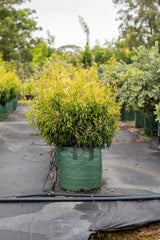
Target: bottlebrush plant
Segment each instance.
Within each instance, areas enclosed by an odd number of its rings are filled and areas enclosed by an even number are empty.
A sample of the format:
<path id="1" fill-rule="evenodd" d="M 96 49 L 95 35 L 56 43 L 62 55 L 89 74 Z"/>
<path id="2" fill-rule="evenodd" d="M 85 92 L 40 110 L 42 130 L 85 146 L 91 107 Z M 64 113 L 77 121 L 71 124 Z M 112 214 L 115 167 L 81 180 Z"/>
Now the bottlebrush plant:
<path id="1" fill-rule="evenodd" d="M 90 146 L 103 148 L 105 144 L 109 147 L 116 132 L 117 126 L 116 122 L 119 118 L 119 114 L 120 104 L 116 102 L 116 93 L 114 87 L 106 85 L 106 83 L 99 80 L 96 67 L 93 67 L 89 69 L 73 68 L 73 66 L 65 67 L 58 61 L 54 64 L 48 61 L 44 67 L 40 78 L 36 81 L 35 86 L 34 98 L 27 113 L 30 123 L 37 128 L 38 128 L 41 134 L 49 144 L 52 144 L 56 147 L 71 147 L 75 146 L 82 148 L 87 148 Z"/>

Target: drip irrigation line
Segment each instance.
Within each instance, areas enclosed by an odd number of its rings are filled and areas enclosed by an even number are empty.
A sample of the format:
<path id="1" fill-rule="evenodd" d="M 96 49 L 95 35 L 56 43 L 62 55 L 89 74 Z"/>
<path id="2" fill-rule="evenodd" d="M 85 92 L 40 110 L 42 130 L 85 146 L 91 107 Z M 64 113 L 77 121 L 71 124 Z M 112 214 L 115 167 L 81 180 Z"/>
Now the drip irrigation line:
<path id="1" fill-rule="evenodd" d="M 153 147 L 160 151 L 160 147 L 152 142 L 153 141 L 147 140 Z"/>
<path id="2" fill-rule="evenodd" d="M 55 187 L 57 176 L 56 168 L 55 165 L 56 153 L 56 149 L 55 149 L 52 155 L 52 160 L 51 158 L 50 164 L 49 171 L 46 177 L 42 187 L 43 191 L 46 191 L 45 186 L 51 172 L 53 169 L 54 175 L 52 186 L 50 191 L 53 191 Z"/>
<path id="3" fill-rule="evenodd" d="M 130 201 L 155 200 L 160 199 L 160 195 L 153 195 L 149 196 L 127 196 L 121 197 L 123 196 L 109 197 L 79 197 L 55 198 L 51 197 L 39 198 L 13 198 L 0 198 L 0 203 L 8 203 L 25 202 L 100 202 L 117 201 Z"/>
<path id="4" fill-rule="evenodd" d="M 38 197 L 51 197 L 49 198 L 57 197 L 61 197 L 70 198 L 68 197 L 77 198 L 75 197 L 84 198 L 102 198 L 100 197 L 105 198 L 103 197 L 107 198 L 124 197 L 140 197 L 140 195 L 115 195 L 111 194 L 113 195 L 101 194 L 81 194 L 75 193 L 77 194 L 71 193 L 53 193 L 47 192 L 49 193 L 41 194 L 36 194 L 24 195 L 10 196 L 4 197 L 0 197 L 0 199 L 3 198 L 30 198 L 35 197 L 33 198 Z M 148 196 L 149 195 L 144 195 L 144 197 Z M 154 195 L 152 196 L 156 196 L 158 195 Z"/>

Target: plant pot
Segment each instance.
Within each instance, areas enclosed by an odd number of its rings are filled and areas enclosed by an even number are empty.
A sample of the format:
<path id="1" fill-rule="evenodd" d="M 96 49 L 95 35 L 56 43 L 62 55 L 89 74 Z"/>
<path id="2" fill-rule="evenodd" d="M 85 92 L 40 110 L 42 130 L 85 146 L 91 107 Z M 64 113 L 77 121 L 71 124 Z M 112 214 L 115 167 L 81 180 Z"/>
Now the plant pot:
<path id="1" fill-rule="evenodd" d="M 4 116 L 3 118 L 3 107 L 0 103 L 0 120 L 3 120 Z"/>
<path id="2" fill-rule="evenodd" d="M 0 104 L 0 120 L 2 120 L 8 117 L 8 105 L 7 104 L 3 105 Z"/>
<path id="3" fill-rule="evenodd" d="M 135 114 L 135 127 L 140 128 L 144 128 L 144 115 L 140 112 L 142 111 L 136 111 Z"/>
<path id="4" fill-rule="evenodd" d="M 32 95 L 25 95 L 27 101 L 28 100 L 31 100 L 35 97 Z"/>
<path id="5" fill-rule="evenodd" d="M 18 98 L 17 97 L 12 100 L 13 102 L 13 110 L 16 110 L 17 104 L 17 100 Z"/>
<path id="6" fill-rule="evenodd" d="M 145 134 L 150 135 L 152 135 L 157 136 L 158 134 L 158 122 L 154 119 L 156 119 L 156 115 L 154 114 L 150 114 L 149 116 L 144 118 L 145 119 L 144 123 L 145 121 L 145 126 L 144 128 Z"/>
<path id="7" fill-rule="evenodd" d="M 11 99 L 10 101 L 6 103 L 8 109 L 8 113 L 11 112 L 13 112 L 13 101 Z"/>
<path id="8" fill-rule="evenodd" d="M 76 148 L 68 147 L 61 147 L 63 148 L 58 148 L 56 154 L 56 165 L 60 170 L 60 175 L 59 179 L 61 188 L 67 190 L 74 191 L 89 190 L 97 188 L 101 186 L 102 172 L 102 160 L 101 149 L 99 148 L 93 148 L 93 150 L 89 149 Z"/>

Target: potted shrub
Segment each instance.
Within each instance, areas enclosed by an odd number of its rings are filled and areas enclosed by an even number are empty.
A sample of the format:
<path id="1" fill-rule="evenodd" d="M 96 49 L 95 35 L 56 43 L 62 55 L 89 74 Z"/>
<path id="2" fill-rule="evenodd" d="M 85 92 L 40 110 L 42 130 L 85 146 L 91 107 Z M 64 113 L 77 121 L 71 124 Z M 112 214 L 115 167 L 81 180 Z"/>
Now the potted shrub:
<path id="1" fill-rule="evenodd" d="M 56 159 L 57 165 L 60 169 L 60 184 L 61 188 L 74 191 L 87 190 L 93 189 L 101 186 L 102 168 L 102 164 L 101 149 L 106 146 L 109 147 L 116 132 L 117 126 L 116 122 L 119 117 L 119 105 L 116 101 L 116 93 L 114 88 L 104 82 L 100 82 L 98 78 L 97 71 L 95 67 L 88 69 L 75 69 L 71 66 L 65 67 L 59 63 L 51 64 L 49 61 L 44 68 L 40 78 L 36 83 L 35 86 L 34 98 L 27 113 L 30 123 L 39 129 L 41 134 L 49 144 L 53 145 L 57 148 Z"/>
<path id="2" fill-rule="evenodd" d="M 23 92 L 24 97 L 25 95 L 26 100 L 28 100 L 33 99 L 34 95 L 34 80 L 33 79 L 31 80 L 26 80 L 23 85 L 23 90 L 22 88 Z"/>
<path id="3" fill-rule="evenodd" d="M 119 91 L 122 99 L 127 102 L 128 105 L 132 105 L 136 111 L 140 111 L 140 112 L 144 117 L 144 127 L 145 133 L 150 134 L 157 134 L 158 130 L 158 125 L 155 121 L 155 107 L 160 101 L 160 97 L 159 93 L 160 87 L 159 74 L 160 60 L 160 56 L 158 48 L 158 43 L 150 49 L 146 49 L 146 48 L 142 46 L 135 50 L 135 55 L 132 59 L 133 63 L 127 66 L 127 71 L 119 73 L 119 79 L 122 80 L 123 78 L 123 83 L 121 88 Z M 136 118 L 138 115 L 136 113 Z"/>
<path id="4" fill-rule="evenodd" d="M 122 61 L 118 62 L 117 63 L 115 58 L 110 58 L 110 60 L 106 63 L 108 64 L 103 64 L 98 67 L 98 74 L 100 79 L 113 84 L 114 83 L 117 87 L 117 98 L 118 102 L 120 100 L 122 104 L 121 107 L 121 120 L 134 120 L 135 118 L 135 112 L 133 107 L 132 104 L 129 106 L 121 91 L 122 87 L 126 80 L 126 73 L 128 69 L 128 65 Z"/>
<path id="5" fill-rule="evenodd" d="M 1 104 L 0 111 L 0 115 L 1 119 L 2 119 L 8 116 L 8 112 L 15 110 L 17 103 L 17 97 L 19 92 L 20 86 L 20 82 L 19 78 L 15 75 L 14 71 L 7 71 L 3 62 L 0 62 L 0 101 L 0 106 Z"/>

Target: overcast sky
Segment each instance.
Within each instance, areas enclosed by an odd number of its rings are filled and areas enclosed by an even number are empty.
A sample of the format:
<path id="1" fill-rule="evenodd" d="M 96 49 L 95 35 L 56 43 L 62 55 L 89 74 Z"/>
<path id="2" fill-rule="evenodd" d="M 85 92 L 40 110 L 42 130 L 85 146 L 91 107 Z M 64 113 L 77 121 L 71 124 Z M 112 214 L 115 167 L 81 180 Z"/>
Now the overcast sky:
<path id="1" fill-rule="evenodd" d="M 31 0 L 31 2 L 26 3 L 21 6 L 33 9 L 35 9 L 36 13 L 38 25 L 44 29 L 37 35 L 45 38 L 47 35 L 46 33 L 48 29 L 52 35 L 55 36 L 55 48 L 59 47 L 63 45 L 72 44 L 84 47 L 86 42 L 86 37 L 79 22 L 79 15 L 84 18 L 85 21 L 88 25 L 90 32 L 90 46 L 94 47 L 97 38 L 102 46 L 106 40 L 111 41 L 113 38 L 116 39 L 118 35 L 118 22 L 114 19 L 118 16 L 116 14 L 117 10 L 113 4 L 111 0 Z"/>

